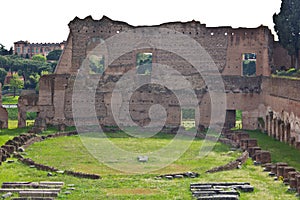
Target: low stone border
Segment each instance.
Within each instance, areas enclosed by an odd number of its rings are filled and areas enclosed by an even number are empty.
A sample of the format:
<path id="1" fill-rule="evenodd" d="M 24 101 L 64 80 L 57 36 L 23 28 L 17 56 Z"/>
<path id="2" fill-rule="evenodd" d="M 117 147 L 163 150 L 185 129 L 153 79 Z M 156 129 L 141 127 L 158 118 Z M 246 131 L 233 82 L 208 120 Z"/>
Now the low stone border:
<path id="1" fill-rule="evenodd" d="M 38 136 L 34 134 L 22 134 L 18 136 L 17 136 L 12 139 L 7 141 L 5 144 L 0 147 L 0 165 L 3 161 L 4 162 L 8 159 L 6 158 L 10 158 L 13 153 L 19 150 L 19 148 L 23 146 L 24 145 L 26 145 L 28 141 L 32 141 L 36 139 L 35 138 L 39 137 Z"/>
<path id="2" fill-rule="evenodd" d="M 286 163 L 281 162 L 275 163 L 271 163 L 271 152 L 262 150 L 261 148 L 257 146 L 257 139 L 250 139 L 249 134 L 245 132 L 241 131 L 231 132 L 231 131 L 224 134 L 227 138 L 234 141 L 238 143 L 240 148 L 249 152 L 250 157 L 253 159 L 255 165 L 261 165 L 264 167 L 264 171 L 269 172 L 269 176 L 273 176 L 275 181 L 281 181 L 285 184 L 290 186 L 289 191 L 293 191 L 297 192 L 297 195 L 300 195 L 300 172 L 296 171 L 296 169 L 290 166 Z"/>
<path id="3" fill-rule="evenodd" d="M 20 161 L 25 164 L 31 166 L 35 166 L 37 169 L 50 172 L 56 172 L 60 170 L 53 167 L 37 163 L 31 159 L 29 158 L 25 158 L 16 151 L 25 151 L 23 150 L 36 142 L 39 142 L 49 138 L 53 138 L 60 137 L 77 135 L 78 133 L 76 131 L 72 131 L 68 132 L 63 132 L 52 134 L 45 136 L 39 136 L 35 134 L 30 133 L 28 134 L 22 134 L 19 136 L 14 137 L 12 140 L 8 140 L 0 149 L 0 163 L 6 161 L 7 158 L 9 158 L 13 155 Z M 67 170 L 63 172 L 64 174 L 69 175 L 80 178 L 97 179 L 102 178 L 98 175 L 94 174 L 88 174 L 80 172 L 76 172 Z"/>
<path id="4" fill-rule="evenodd" d="M 236 169 L 243 164 L 244 164 L 249 157 L 249 154 L 246 150 L 241 156 L 234 161 L 230 162 L 227 164 L 222 166 L 216 167 L 205 172 L 208 173 L 213 173 L 223 171 Z"/>

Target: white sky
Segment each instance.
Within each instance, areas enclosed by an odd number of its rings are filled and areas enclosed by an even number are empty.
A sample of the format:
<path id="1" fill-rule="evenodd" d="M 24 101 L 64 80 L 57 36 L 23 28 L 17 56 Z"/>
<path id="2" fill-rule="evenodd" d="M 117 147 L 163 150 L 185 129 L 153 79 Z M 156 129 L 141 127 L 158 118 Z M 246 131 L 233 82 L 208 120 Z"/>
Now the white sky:
<path id="1" fill-rule="evenodd" d="M 179 0 L 154 0 L 148 1 L 136 0 L 82 0 L 78 1 L 58 0 L 49 0 L 45 1 L 37 0 L 2 0 L 0 4 L 0 42 L 8 49 L 12 46 L 14 42 L 21 40 L 27 40 L 30 42 L 59 42 L 66 40 L 69 32 L 68 23 L 76 17 L 83 18 L 90 15 L 95 19 L 99 19 L 104 15 L 114 20 L 124 21 L 132 25 L 154 25 L 174 21 L 186 21 L 195 20 L 208 25 L 206 26 L 222 26 L 243 27 L 257 27 L 262 24 L 268 26 L 271 30 L 274 27 L 272 19 L 273 14 L 279 12 L 281 4 L 281 0 Z"/>

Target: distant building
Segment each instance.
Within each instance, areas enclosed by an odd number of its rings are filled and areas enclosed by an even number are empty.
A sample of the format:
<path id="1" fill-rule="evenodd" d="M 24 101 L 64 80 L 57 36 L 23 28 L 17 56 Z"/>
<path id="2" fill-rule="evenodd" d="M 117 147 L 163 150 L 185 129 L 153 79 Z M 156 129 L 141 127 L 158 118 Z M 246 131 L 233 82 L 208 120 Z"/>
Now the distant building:
<path id="1" fill-rule="evenodd" d="M 27 58 L 25 57 L 30 58 L 35 55 L 38 54 L 40 54 L 46 56 L 48 55 L 48 53 L 54 50 L 63 50 L 65 45 L 65 41 L 64 41 L 60 43 L 31 43 L 27 41 L 19 41 L 14 43 L 14 54 L 16 54 L 22 57 Z"/>

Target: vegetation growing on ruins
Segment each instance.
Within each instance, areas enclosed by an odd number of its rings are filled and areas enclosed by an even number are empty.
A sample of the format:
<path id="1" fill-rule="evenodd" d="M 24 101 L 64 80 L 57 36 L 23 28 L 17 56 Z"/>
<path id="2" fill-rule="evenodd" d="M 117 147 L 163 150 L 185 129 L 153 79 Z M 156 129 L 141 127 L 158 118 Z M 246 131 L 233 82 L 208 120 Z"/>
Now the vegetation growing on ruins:
<path id="1" fill-rule="evenodd" d="M 278 70 L 273 74 L 271 75 L 274 77 L 278 77 L 292 79 L 300 79 L 300 70 L 298 70 L 294 68 L 291 68 L 287 70 Z"/>

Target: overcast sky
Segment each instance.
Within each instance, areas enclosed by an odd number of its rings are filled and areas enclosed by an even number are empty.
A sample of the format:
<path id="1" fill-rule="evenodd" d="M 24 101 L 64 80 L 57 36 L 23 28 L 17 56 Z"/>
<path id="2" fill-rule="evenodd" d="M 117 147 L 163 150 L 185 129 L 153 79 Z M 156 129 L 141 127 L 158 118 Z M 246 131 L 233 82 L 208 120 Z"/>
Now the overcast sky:
<path id="1" fill-rule="evenodd" d="M 82 0 L 78 1 L 56 0 L 49 0 L 45 1 L 37 0 L 5 0 L 0 2 L 0 41 L 7 49 L 14 45 L 13 43 L 20 40 L 27 40 L 30 42 L 59 42 L 66 40 L 69 32 L 68 23 L 77 16 L 82 19 L 89 15 L 95 19 L 99 19 L 104 15 L 114 20 L 124 21 L 132 25 L 154 25 L 174 21 L 188 21 L 195 20 L 208 25 L 206 26 L 222 26 L 243 27 L 257 27 L 262 24 L 268 26 L 271 30 L 274 27 L 272 19 L 273 14 L 280 11 L 281 0 L 179 0 L 154 0 L 148 1 L 136 0 Z"/>

